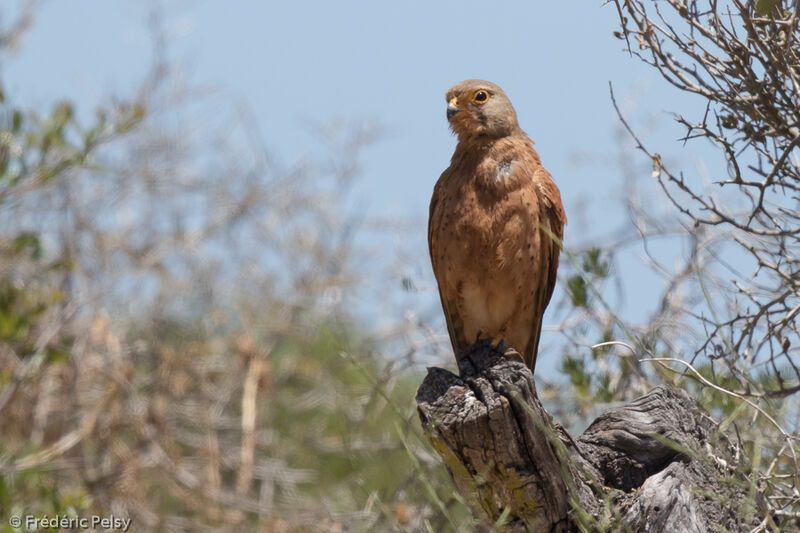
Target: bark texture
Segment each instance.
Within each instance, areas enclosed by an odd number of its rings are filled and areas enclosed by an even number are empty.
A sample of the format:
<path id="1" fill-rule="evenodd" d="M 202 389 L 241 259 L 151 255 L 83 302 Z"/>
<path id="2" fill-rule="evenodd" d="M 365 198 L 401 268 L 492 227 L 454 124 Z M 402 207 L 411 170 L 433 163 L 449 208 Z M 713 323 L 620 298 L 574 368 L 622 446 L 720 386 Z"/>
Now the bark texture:
<path id="1" fill-rule="evenodd" d="M 599 416 L 579 438 L 573 439 L 543 408 L 537 396 L 532 374 L 516 352 L 481 341 L 473 345 L 459 360 L 460 377 L 440 368 L 431 368 L 417 393 L 418 413 L 434 447 L 445 462 L 455 484 L 485 528 L 512 531 L 554 532 L 603 530 L 669 532 L 744 531 L 752 528 L 752 519 L 748 519 L 747 481 L 735 478 L 733 450 L 716 423 L 685 393 L 663 385 L 614 411 Z"/>

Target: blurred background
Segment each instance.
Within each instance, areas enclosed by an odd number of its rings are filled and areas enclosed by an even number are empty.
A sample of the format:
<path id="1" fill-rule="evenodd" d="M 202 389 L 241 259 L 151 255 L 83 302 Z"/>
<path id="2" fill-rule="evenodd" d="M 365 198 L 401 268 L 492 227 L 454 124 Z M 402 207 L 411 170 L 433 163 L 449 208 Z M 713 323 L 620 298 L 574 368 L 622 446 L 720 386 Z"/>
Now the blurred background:
<path id="1" fill-rule="evenodd" d="M 131 517 L 136 531 L 363 531 L 458 531 L 471 529 L 472 519 L 418 425 L 413 395 L 428 365 L 455 367 L 427 253 L 427 206 L 433 186 L 456 146 L 445 119 L 445 90 L 462 79 L 483 78 L 503 86 L 562 194 L 569 221 L 556 291 L 547 313 L 536 374 L 540 395 L 557 420 L 578 433 L 598 414 L 662 381 L 683 383 L 675 373 L 636 361 L 624 346 L 596 344 L 615 340 L 707 366 L 706 375 L 716 375 L 702 343 L 709 335 L 703 317 L 730 306 L 723 295 L 736 271 L 745 280 L 754 267 L 724 234 L 705 235 L 664 196 L 652 159 L 645 156 L 620 121 L 619 112 L 644 142 L 657 145 L 662 162 L 682 166 L 702 190 L 726 171 L 726 162 L 709 144 L 682 142 L 686 129 L 673 119 L 673 110 L 702 115 L 706 102 L 676 90 L 629 52 L 614 5 L 537 2 L 281 2 L 150 2 L 83 0 L 75 2 L 8 2 L 2 6 L 0 188 L 0 528 L 9 514 L 115 514 Z M 719 414 L 734 407 L 709 397 L 707 406 Z"/>

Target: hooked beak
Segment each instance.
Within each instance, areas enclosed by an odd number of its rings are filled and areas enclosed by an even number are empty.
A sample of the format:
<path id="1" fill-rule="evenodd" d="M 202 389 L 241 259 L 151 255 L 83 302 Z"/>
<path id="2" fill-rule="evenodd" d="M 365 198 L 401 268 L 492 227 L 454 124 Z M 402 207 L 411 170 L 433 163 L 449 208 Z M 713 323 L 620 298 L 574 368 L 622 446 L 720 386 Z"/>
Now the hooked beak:
<path id="1" fill-rule="evenodd" d="M 448 121 L 456 114 L 462 109 L 456 106 L 457 98 L 453 97 L 448 103 L 446 114 Z"/>

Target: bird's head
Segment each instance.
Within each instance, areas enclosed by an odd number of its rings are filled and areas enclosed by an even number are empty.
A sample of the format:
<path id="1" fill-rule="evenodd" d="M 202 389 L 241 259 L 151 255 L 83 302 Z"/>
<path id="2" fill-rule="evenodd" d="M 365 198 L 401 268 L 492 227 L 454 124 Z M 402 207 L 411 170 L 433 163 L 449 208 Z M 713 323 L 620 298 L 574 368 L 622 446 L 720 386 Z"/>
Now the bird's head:
<path id="1" fill-rule="evenodd" d="M 514 134 L 520 131 L 515 110 L 510 101 L 502 89 L 493 83 L 483 80 L 471 79 L 459 83 L 450 88 L 446 93 L 447 107 L 447 118 L 453 131 L 457 134 L 460 140 L 478 137 L 501 138 Z"/>

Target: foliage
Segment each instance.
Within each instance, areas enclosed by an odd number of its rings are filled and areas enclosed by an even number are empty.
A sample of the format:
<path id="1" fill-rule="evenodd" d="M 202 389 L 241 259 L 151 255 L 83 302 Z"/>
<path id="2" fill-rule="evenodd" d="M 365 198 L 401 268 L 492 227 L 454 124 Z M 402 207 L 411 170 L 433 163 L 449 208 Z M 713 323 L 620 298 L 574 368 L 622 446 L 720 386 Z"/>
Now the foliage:
<path id="1" fill-rule="evenodd" d="M 375 133 L 359 124 L 332 136 L 330 142 L 344 142 L 349 151 L 314 168 L 300 161 L 294 168 L 277 168 L 250 132 L 234 121 L 221 141 L 212 131 L 188 131 L 178 119 L 166 126 L 159 113 L 169 108 L 172 118 L 209 102 L 188 101 L 172 79 L 163 53 L 131 101 L 99 108 L 91 119 L 66 101 L 41 118 L 3 98 L 0 110 L 0 464 L 0 518 L 5 532 L 14 530 L 5 522 L 10 515 L 131 516 L 134 530 L 198 531 L 238 528 L 272 531 L 461 530 L 472 521 L 422 435 L 412 401 L 420 376 L 411 362 L 382 355 L 383 341 L 361 331 L 346 308 L 354 300 L 343 296 L 359 277 L 352 240 L 359 214 L 337 211 L 329 198 L 342 198 L 353 179 L 359 148 Z M 253 167 L 240 168 L 242 145 L 254 146 Z"/>
<path id="2" fill-rule="evenodd" d="M 608 289 L 622 273 L 612 268 L 604 277 L 587 267 L 590 250 L 569 252 L 568 293 L 576 310 L 559 328 L 571 341 L 562 366 L 575 390 L 579 416 L 590 414 L 600 403 L 627 399 L 660 381 L 687 388 L 721 424 L 719 438 L 733 430 L 738 459 L 727 482 L 747 484 L 754 501 L 742 511 L 743 522 L 757 515 L 758 531 L 795 529 L 800 503 L 795 486 L 800 470 L 796 440 L 800 411 L 795 397 L 800 388 L 798 311 L 800 307 L 800 214 L 797 194 L 800 171 L 796 148 L 800 132 L 797 65 L 800 52 L 797 4 L 792 2 L 730 2 L 614 0 L 621 24 L 615 36 L 624 43 L 625 51 L 651 67 L 676 89 L 694 96 L 702 105 L 695 117 L 685 110 L 674 112 L 675 121 L 686 131 L 681 143 L 709 142 L 721 159 L 703 161 L 712 171 L 713 187 L 705 185 L 696 171 L 683 169 L 682 164 L 653 149 L 620 108 L 613 90 L 611 97 L 625 131 L 648 160 L 633 173 L 657 182 L 674 211 L 667 215 L 678 223 L 658 220 L 651 207 L 631 201 L 628 208 L 639 238 L 618 240 L 643 246 L 648 261 L 666 283 L 655 313 L 638 325 L 622 321 L 608 300 Z M 650 241 L 670 232 L 683 240 L 682 264 L 674 269 L 657 261 L 649 251 Z M 600 252 L 612 260 L 621 247 L 614 243 Z"/>

